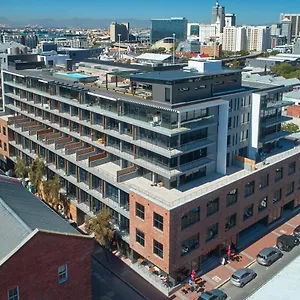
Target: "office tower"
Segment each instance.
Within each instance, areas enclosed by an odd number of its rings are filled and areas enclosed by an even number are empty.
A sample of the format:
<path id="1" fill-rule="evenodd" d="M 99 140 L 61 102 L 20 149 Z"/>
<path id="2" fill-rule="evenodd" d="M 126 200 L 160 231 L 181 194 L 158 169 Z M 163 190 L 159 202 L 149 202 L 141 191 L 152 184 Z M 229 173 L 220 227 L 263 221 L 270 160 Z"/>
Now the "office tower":
<path id="1" fill-rule="evenodd" d="M 281 35 L 285 37 L 286 37 L 287 43 L 287 44 L 291 44 L 292 32 L 292 21 L 290 19 L 286 18 L 284 18 L 281 22 Z"/>
<path id="2" fill-rule="evenodd" d="M 199 27 L 199 40 L 200 42 L 204 42 L 212 38 L 219 37 L 219 32 L 217 32 L 217 28 L 216 24 L 200 24 Z"/>
<path id="3" fill-rule="evenodd" d="M 243 50 L 247 50 L 247 37 L 246 28 L 244 27 L 233 27 L 235 26 L 227 27 L 225 26 L 223 32 L 221 36 L 222 48 L 223 51 L 231 51 L 235 52 Z"/>
<path id="4" fill-rule="evenodd" d="M 199 28 L 200 24 L 198 23 L 188 23 L 187 26 L 187 37 L 191 36 L 192 37 L 199 37 Z"/>
<path id="5" fill-rule="evenodd" d="M 173 37 L 173 33 L 174 34 L 177 41 L 182 41 L 186 40 L 187 36 L 187 23 L 188 23 L 186 18 L 171 18 L 169 19 L 152 19 L 151 22 L 150 40 L 151 44 L 153 44 L 158 41 L 166 37 Z"/>
<path id="6" fill-rule="evenodd" d="M 285 19 L 289 19 L 291 22 L 291 37 L 293 40 L 298 37 L 300 36 L 300 14 L 291 14 L 281 13 L 280 16 L 280 22 L 281 22 Z"/>
<path id="7" fill-rule="evenodd" d="M 191 275 L 191 270 L 200 271 L 211 256 L 221 254 L 222 245 L 234 243 L 238 246 L 245 244 L 250 237 L 249 231 L 267 226 L 283 215 L 282 211 L 299 206 L 300 147 L 295 147 L 295 142 L 283 139 L 290 133 L 281 130 L 281 123 L 291 119 L 282 114 L 283 108 L 294 103 L 282 100 L 282 93 L 291 88 L 289 81 L 259 83 L 257 76 L 253 82 L 242 83 L 241 70 L 222 69 L 222 61 L 205 61 L 194 59 L 184 69 L 164 71 L 140 72 L 126 76 L 128 83 L 125 87 L 98 88 L 93 83 L 77 84 L 72 74 L 60 75 L 37 69 L 15 69 L 13 64 L 2 71 L 4 111 L 9 116 L 6 124 L 0 124 L 8 139 L 8 160 L 21 156 L 28 164 L 39 155 L 45 159 L 48 176 L 59 175 L 61 179 L 61 189 L 68 201 L 71 217 L 79 226 L 105 207 L 111 212 L 113 226 L 127 256 L 136 267 L 144 258 L 163 272 L 174 285 Z"/>
<path id="8" fill-rule="evenodd" d="M 110 38 L 112 42 L 118 42 L 119 40 L 119 34 L 120 36 L 120 41 L 128 41 L 129 39 L 129 23 L 122 23 L 120 24 L 116 22 L 112 22 L 110 25 Z"/>
<path id="9" fill-rule="evenodd" d="M 220 25 L 220 32 L 223 32 L 223 28 L 225 27 L 225 7 L 219 5 L 219 2 L 217 1 L 215 6 L 213 6 L 212 11 L 212 24 L 214 24 L 218 21 L 218 17 L 219 17 Z"/>
<path id="10" fill-rule="evenodd" d="M 300 54 L 300 38 L 297 38 L 294 43 L 293 48 L 293 53 L 296 54 Z"/>
<path id="11" fill-rule="evenodd" d="M 281 34 L 281 24 L 272 24 L 270 27 L 270 35 L 273 36 L 280 36 Z"/>
<path id="12" fill-rule="evenodd" d="M 227 13 L 229 14 L 225 14 L 225 26 L 227 27 L 236 26 L 236 16 L 235 14 Z"/>
<path id="13" fill-rule="evenodd" d="M 248 26 L 247 29 L 247 40 L 248 50 L 251 51 L 264 52 L 271 48 L 271 43 L 270 28 L 267 26 Z"/>

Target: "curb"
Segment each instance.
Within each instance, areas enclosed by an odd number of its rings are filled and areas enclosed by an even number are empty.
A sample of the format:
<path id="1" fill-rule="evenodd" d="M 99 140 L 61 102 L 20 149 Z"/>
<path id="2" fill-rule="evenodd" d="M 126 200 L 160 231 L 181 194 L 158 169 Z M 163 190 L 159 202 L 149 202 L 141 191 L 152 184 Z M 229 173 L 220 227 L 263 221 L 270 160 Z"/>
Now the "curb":
<path id="1" fill-rule="evenodd" d="M 230 277 L 226 279 L 221 283 L 214 288 L 217 289 L 218 289 L 230 281 Z M 242 268 L 247 268 L 254 264 L 256 261 L 257 260 L 253 260 L 244 267 Z"/>
<path id="2" fill-rule="evenodd" d="M 129 283 L 116 273 L 110 269 L 104 264 L 96 257 L 93 254 L 92 256 L 96 261 L 96 262 L 100 264 L 111 273 L 121 280 L 122 281 L 127 285 L 133 290 L 137 293 L 143 298 L 146 300 L 147 300 L 149 299 L 145 296 L 139 291 Z"/>

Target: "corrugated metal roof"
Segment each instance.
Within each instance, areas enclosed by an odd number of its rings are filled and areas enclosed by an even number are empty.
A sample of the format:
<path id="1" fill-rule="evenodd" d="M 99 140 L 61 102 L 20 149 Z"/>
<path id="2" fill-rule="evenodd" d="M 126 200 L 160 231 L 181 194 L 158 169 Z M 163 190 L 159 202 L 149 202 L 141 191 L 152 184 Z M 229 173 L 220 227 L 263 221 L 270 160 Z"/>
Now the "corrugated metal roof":
<path id="1" fill-rule="evenodd" d="M 149 53 L 146 53 L 142 54 L 136 57 L 137 59 L 141 59 L 157 61 L 163 61 L 170 58 L 171 56 L 172 55 L 165 54 Z"/>

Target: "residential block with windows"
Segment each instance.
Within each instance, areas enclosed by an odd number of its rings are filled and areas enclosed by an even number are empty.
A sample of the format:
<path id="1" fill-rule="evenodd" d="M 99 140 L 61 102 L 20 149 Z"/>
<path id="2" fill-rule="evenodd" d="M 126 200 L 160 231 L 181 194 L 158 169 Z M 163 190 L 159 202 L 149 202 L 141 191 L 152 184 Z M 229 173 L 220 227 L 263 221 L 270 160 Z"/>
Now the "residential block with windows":
<path id="1" fill-rule="evenodd" d="M 9 160 L 21 155 L 28 163 L 39 155 L 45 159 L 49 173 L 60 175 L 63 189 L 71 204 L 71 217 L 79 225 L 105 207 L 111 210 L 113 224 L 127 248 L 127 254 L 134 263 L 140 258 L 145 258 L 164 272 L 176 283 L 193 269 L 200 270 L 213 255 L 219 255 L 222 248 L 231 243 L 240 244 L 250 237 L 247 233 L 250 227 L 267 226 L 280 217 L 283 209 L 292 209 L 299 205 L 298 187 L 300 147 L 295 147 L 295 142 L 284 138 L 289 134 L 281 130 L 281 123 L 290 119 L 282 114 L 283 107 L 293 104 L 282 100 L 282 94 L 293 87 L 288 84 L 282 85 L 250 83 L 244 84 L 239 70 L 223 69 L 220 61 L 191 60 L 182 70 L 167 70 L 127 74 L 125 87 L 117 87 L 113 90 L 104 85 L 98 88 L 91 84 L 64 80 L 49 71 L 36 69 L 17 70 L 9 68 L 2 71 L 4 110 L 9 116 L 8 125 Z M 274 182 L 278 191 L 274 191 Z"/>

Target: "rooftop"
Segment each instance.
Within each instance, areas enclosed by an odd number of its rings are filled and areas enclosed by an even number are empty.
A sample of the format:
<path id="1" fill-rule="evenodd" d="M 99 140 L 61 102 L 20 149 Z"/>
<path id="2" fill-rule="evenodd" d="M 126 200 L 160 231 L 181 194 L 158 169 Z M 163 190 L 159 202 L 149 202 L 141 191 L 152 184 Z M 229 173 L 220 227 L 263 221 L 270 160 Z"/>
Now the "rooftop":
<path id="1" fill-rule="evenodd" d="M 300 90 L 294 90 L 296 91 L 291 91 L 291 92 L 284 94 L 284 97 L 285 99 L 288 98 L 292 100 L 293 99 L 299 99 L 300 101 Z"/>
<path id="2" fill-rule="evenodd" d="M 0 234 L 1 238 L 0 249 L 0 263 L 16 249 L 20 245 L 25 242 L 30 236 L 34 235 L 37 230 L 42 231 L 48 231 L 56 233 L 68 234 L 82 236 L 81 234 L 61 217 L 57 214 L 44 203 L 24 188 L 19 180 L 0 175 Z"/>
<path id="3" fill-rule="evenodd" d="M 168 54 L 163 54 L 149 53 L 145 53 L 136 57 L 136 59 L 143 60 L 158 61 L 162 62 L 163 61 L 171 58 L 172 56 Z"/>

